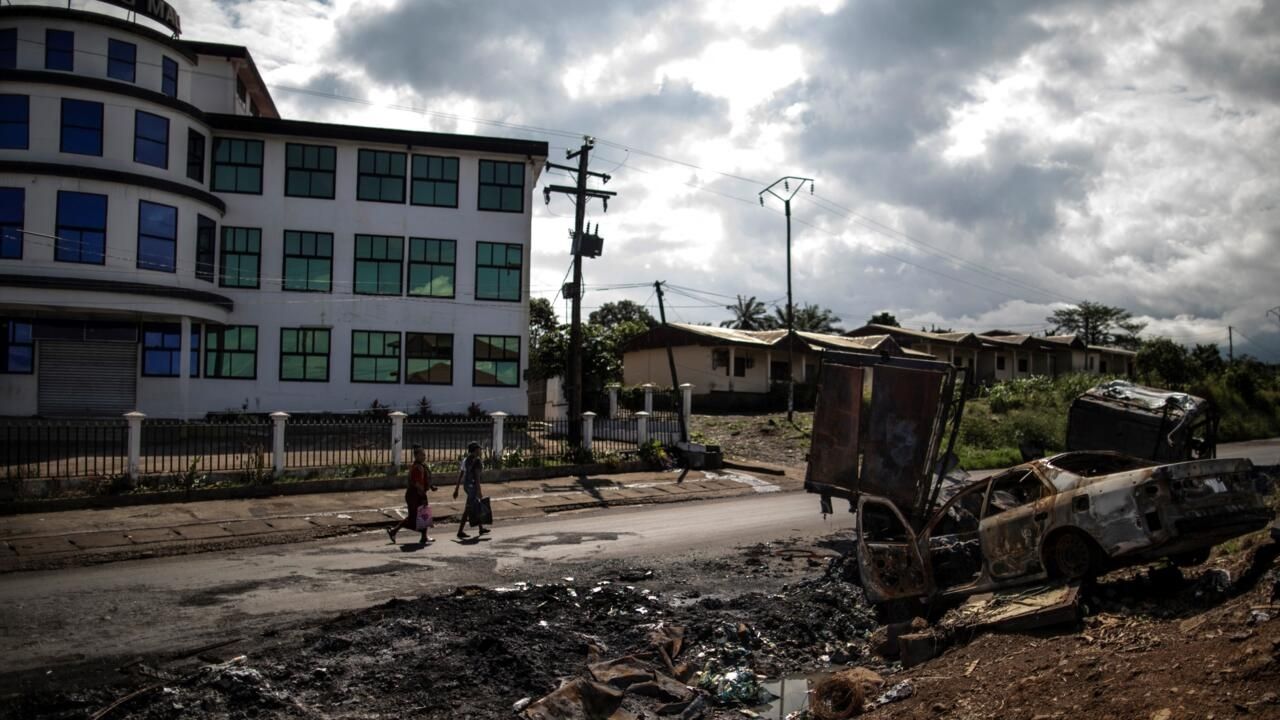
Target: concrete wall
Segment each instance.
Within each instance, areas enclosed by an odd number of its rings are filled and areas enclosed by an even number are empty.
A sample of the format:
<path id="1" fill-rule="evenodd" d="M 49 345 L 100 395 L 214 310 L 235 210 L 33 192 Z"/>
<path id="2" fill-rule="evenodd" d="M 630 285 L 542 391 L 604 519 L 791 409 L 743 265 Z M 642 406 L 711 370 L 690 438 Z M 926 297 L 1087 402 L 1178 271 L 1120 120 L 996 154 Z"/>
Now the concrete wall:
<path id="1" fill-rule="evenodd" d="M 673 350 L 680 383 L 693 383 L 695 394 L 701 395 L 713 392 L 726 392 L 767 393 L 771 381 L 782 381 L 786 378 L 769 378 L 769 362 L 785 362 L 789 358 L 786 350 L 770 351 L 754 348 L 732 347 L 730 366 L 712 369 L 712 351 L 718 348 L 707 346 L 678 346 Z M 667 353 L 663 347 L 629 352 L 624 355 L 624 385 L 652 383 L 661 386 L 671 386 L 671 377 Z M 814 353 L 797 353 L 793 373 L 796 382 L 804 381 L 806 365 L 817 367 L 820 356 Z M 746 368 L 743 376 L 734 375 L 733 361 L 743 357 L 751 359 L 751 367 Z M 718 349 L 729 351 L 728 346 Z"/>

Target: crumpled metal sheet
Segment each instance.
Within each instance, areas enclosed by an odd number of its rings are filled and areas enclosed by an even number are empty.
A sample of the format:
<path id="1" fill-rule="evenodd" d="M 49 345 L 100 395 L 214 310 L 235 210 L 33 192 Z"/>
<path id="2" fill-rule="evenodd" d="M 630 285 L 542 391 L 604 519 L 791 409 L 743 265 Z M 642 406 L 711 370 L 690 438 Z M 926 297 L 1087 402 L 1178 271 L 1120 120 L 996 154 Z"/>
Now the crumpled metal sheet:
<path id="1" fill-rule="evenodd" d="M 1151 411 L 1159 411 L 1168 406 L 1184 412 L 1190 412 L 1206 401 L 1202 399 L 1185 393 L 1162 390 L 1143 386 L 1122 380 L 1113 380 L 1090 389 L 1084 394 L 1101 398 L 1121 401 L 1128 404 L 1136 405 Z"/>

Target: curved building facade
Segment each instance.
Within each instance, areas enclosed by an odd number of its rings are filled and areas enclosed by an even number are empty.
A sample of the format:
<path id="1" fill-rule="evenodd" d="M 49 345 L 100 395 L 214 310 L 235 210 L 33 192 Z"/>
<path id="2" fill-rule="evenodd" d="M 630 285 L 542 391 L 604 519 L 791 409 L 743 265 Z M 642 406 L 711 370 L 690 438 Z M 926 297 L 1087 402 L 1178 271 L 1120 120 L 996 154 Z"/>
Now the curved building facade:
<path id="1" fill-rule="evenodd" d="M 531 224 L 530 195 L 548 150 L 542 142 L 282 120 L 246 48 L 183 40 L 104 12 L 17 5 L 0 7 L 0 415 L 113 415 L 136 409 L 159 417 L 192 417 L 219 411 L 353 412 L 378 404 L 414 409 L 424 397 L 435 412 L 464 412 L 474 402 L 487 411 L 525 412 Z"/>

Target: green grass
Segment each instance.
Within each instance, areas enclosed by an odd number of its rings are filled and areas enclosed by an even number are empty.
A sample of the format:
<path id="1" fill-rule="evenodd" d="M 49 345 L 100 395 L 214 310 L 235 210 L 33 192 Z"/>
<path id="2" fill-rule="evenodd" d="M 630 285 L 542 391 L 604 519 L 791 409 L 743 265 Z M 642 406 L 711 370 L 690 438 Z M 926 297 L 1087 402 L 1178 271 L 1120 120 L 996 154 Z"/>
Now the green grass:
<path id="1" fill-rule="evenodd" d="M 960 461 L 960 466 L 967 470 L 974 470 L 1004 468 L 1020 463 L 1022 459 L 1019 449 L 1014 447 L 1009 447 L 989 449 L 975 448 L 960 446 L 957 450 L 957 455 Z"/>

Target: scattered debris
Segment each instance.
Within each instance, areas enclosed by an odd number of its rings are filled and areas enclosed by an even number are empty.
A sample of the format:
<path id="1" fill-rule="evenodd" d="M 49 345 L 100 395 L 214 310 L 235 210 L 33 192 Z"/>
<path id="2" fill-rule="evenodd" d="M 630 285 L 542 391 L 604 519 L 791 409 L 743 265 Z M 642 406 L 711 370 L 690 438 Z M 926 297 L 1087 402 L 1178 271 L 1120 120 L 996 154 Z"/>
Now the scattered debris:
<path id="1" fill-rule="evenodd" d="M 843 720 L 862 713 L 866 704 L 866 699 L 879 693 L 884 684 L 884 680 L 879 674 L 867 669 L 859 667 L 833 673 L 815 684 L 810 693 L 809 713 L 814 720 Z"/>

